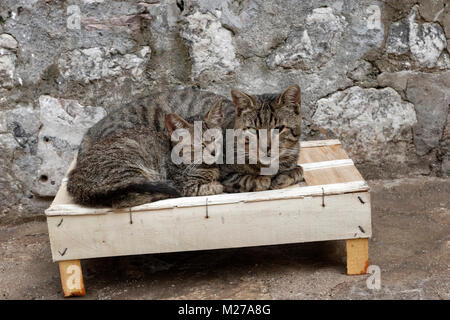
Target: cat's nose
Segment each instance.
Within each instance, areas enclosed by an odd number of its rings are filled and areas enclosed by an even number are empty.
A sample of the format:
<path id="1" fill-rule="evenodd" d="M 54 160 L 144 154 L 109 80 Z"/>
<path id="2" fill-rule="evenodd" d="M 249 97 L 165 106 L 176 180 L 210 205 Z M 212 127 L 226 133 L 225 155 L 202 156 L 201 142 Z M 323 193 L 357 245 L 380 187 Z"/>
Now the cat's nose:
<path id="1" fill-rule="evenodd" d="M 215 150 L 212 150 L 211 152 L 211 156 L 213 156 L 213 158 L 216 154 Z"/>

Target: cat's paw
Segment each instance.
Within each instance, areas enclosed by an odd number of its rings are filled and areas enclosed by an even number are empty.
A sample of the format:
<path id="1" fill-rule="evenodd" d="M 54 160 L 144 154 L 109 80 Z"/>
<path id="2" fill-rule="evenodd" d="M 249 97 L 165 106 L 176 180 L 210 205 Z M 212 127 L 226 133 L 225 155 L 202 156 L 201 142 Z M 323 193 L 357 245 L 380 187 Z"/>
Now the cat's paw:
<path id="1" fill-rule="evenodd" d="M 289 171 L 285 172 L 279 174 L 273 178 L 270 185 L 270 189 L 279 189 L 287 187 L 293 185 L 302 181 L 303 179 L 302 170 L 300 166 Z"/>
<path id="2" fill-rule="evenodd" d="M 257 176 L 254 181 L 254 186 L 252 190 L 250 191 L 262 191 L 267 190 L 270 188 L 271 184 L 271 176 L 266 176 L 260 175 L 262 176 Z"/>
<path id="3" fill-rule="evenodd" d="M 198 190 L 198 194 L 199 196 L 212 195 L 219 194 L 223 193 L 224 189 L 223 185 L 216 181 L 213 181 L 213 182 L 206 184 L 200 185 Z"/>
<path id="4" fill-rule="evenodd" d="M 227 193 L 238 193 L 241 191 L 233 186 L 225 185 L 223 186 L 224 188 L 224 192 Z"/>
<path id="5" fill-rule="evenodd" d="M 273 178 L 273 179 L 271 182 L 270 189 L 281 189 L 291 185 L 290 181 L 291 181 L 290 177 L 288 175 L 280 174 Z"/>
<path id="6" fill-rule="evenodd" d="M 222 181 L 224 187 L 224 191 L 228 193 L 244 192 L 261 191 L 270 189 L 271 180 L 271 176 L 257 175 L 247 175 L 235 174 Z"/>

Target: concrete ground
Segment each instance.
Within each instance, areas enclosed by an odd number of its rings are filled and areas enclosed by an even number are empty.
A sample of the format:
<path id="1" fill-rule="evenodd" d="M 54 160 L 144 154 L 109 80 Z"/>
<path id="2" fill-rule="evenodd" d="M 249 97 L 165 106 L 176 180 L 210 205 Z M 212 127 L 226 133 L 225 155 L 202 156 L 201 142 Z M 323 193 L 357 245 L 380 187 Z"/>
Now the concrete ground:
<path id="1" fill-rule="evenodd" d="M 94 259 L 82 261 L 87 294 L 83 299 L 450 299 L 450 180 L 422 177 L 385 181 L 371 181 L 373 237 L 370 241 L 370 264 L 381 267 L 381 290 L 369 290 L 366 285 L 367 275 L 346 276 L 343 241 L 209 251 Z M 62 294 L 57 264 L 52 263 L 46 223 L 37 221 L 20 225 L 0 228 L 0 299 L 62 299 Z"/>

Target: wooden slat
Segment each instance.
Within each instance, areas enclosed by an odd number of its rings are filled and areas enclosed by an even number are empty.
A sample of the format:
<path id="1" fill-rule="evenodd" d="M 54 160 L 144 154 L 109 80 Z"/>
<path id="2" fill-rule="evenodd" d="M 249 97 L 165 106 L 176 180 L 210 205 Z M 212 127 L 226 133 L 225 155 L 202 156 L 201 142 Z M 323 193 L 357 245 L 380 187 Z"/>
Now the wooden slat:
<path id="1" fill-rule="evenodd" d="M 305 141 L 301 141 L 300 144 L 301 148 L 308 148 L 324 146 L 331 145 L 341 145 L 341 143 L 339 140 L 335 139 L 330 139 L 332 140 L 323 140 Z"/>
<path id="2" fill-rule="evenodd" d="M 324 169 L 331 168 L 335 168 L 345 166 L 352 166 L 354 165 L 353 160 L 349 159 L 341 159 L 337 160 L 334 160 L 318 162 L 309 163 L 305 163 L 301 165 L 303 172 L 307 171 Z"/>
<path id="3" fill-rule="evenodd" d="M 333 145 L 329 146 L 325 146 L 312 148 L 300 148 L 300 155 L 299 159 L 298 164 L 327 161 L 342 159 L 347 159 L 349 158 L 345 151 L 344 151 L 340 145 Z"/>
<path id="4" fill-rule="evenodd" d="M 287 199 L 258 202 L 243 202 L 224 205 L 215 205 L 200 207 L 180 207 L 150 211 L 110 213 L 103 215 L 47 216 L 52 255 L 55 261 L 124 255 L 241 247 L 329 240 L 362 238 L 371 236 L 370 215 L 370 199 L 367 191 L 319 197 L 305 197 L 301 199 Z"/>
<path id="5" fill-rule="evenodd" d="M 324 169 L 304 172 L 304 178 L 308 185 L 315 186 L 333 183 L 336 181 L 345 182 L 363 181 L 363 178 L 357 169 L 353 166 L 344 166 L 346 167 L 330 168 Z"/>

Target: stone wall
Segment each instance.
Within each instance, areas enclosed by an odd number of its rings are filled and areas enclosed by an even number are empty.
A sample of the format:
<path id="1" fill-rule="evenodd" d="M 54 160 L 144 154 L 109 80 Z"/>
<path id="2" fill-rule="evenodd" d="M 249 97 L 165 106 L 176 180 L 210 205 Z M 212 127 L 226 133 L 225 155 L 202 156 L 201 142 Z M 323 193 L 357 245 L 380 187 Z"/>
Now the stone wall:
<path id="1" fill-rule="evenodd" d="M 207 0 L 82 0 L 74 1 L 30 0 L 1 0 L 0 8 L 0 223 L 14 223 L 41 216 L 55 192 L 84 131 L 108 112 L 151 91 L 178 86 L 194 85 L 228 96 L 232 86 L 253 93 L 276 92 L 295 82 L 302 87 L 302 108 L 304 115 L 304 139 L 339 138 L 366 178 L 386 178 L 404 175 L 450 175 L 450 39 L 450 4 L 445 0 L 400 0 L 396 1 L 356 0 L 317 1 Z"/>

